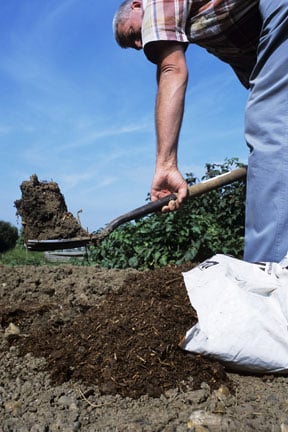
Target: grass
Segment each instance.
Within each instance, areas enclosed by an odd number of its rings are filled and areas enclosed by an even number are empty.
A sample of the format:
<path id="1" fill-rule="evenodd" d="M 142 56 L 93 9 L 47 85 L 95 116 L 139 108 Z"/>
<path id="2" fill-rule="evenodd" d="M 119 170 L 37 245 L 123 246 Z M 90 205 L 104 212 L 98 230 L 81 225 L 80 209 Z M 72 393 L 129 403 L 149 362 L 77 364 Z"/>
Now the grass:
<path id="1" fill-rule="evenodd" d="M 59 260 L 58 262 L 49 262 L 45 259 L 44 252 L 40 252 L 30 251 L 22 245 L 17 244 L 15 248 L 8 251 L 0 255 L 0 264 L 5 265 L 11 266 L 22 265 L 38 265 L 36 266 L 44 265 L 48 265 L 52 266 L 62 265 L 64 261 Z M 66 262 L 75 265 L 79 265 L 83 266 L 88 264 L 87 260 L 84 260 L 76 258 L 72 258 Z"/>
<path id="2" fill-rule="evenodd" d="M 44 257 L 44 252 L 33 252 L 28 250 L 22 246 L 17 245 L 15 248 L 8 251 L 0 255 L 0 262 L 1 264 L 13 266 L 14 265 L 42 265 L 46 264 Z"/>

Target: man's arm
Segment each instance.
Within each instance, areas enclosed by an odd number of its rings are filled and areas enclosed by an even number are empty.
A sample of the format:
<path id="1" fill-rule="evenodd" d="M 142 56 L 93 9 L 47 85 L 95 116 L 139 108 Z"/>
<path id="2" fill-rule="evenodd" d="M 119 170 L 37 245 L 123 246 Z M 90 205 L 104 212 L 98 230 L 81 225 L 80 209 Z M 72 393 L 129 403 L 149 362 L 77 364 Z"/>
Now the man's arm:
<path id="1" fill-rule="evenodd" d="M 187 196 L 187 184 L 178 169 L 177 160 L 178 141 L 183 117 L 185 96 L 188 77 L 184 48 L 182 44 L 176 43 L 163 42 L 157 48 L 160 53 L 157 68 L 158 91 L 156 101 L 156 121 L 157 143 L 157 152 L 156 167 L 151 190 L 151 199 L 154 201 L 162 197 L 171 193 L 177 193 L 177 200 L 169 202 L 169 206 L 164 207 L 162 211 L 175 210 Z"/>

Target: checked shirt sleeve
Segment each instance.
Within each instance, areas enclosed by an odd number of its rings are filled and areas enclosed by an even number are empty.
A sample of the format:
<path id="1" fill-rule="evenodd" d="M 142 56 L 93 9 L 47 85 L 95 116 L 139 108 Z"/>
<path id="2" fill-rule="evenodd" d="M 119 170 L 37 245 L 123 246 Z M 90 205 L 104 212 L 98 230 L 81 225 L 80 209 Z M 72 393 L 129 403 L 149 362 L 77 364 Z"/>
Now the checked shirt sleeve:
<path id="1" fill-rule="evenodd" d="M 145 6 L 142 27 L 142 35 L 144 50 L 145 54 L 149 60 L 155 63 L 157 62 L 157 56 L 155 52 L 155 42 L 162 41 L 172 41 L 186 44 L 189 42 L 185 32 L 185 28 L 191 4 L 191 0 L 147 0 Z"/>

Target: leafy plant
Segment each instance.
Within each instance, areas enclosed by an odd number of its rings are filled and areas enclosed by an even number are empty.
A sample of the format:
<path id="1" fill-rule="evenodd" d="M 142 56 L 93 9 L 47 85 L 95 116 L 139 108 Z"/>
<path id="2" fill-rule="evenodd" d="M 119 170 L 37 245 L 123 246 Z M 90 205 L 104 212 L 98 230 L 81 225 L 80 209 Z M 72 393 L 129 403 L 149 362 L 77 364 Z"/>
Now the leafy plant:
<path id="1" fill-rule="evenodd" d="M 18 231 L 16 227 L 12 226 L 9 222 L 1 221 L 0 222 L 0 253 L 2 253 L 14 248 L 16 244 L 18 237 Z"/>
<path id="2" fill-rule="evenodd" d="M 241 257 L 243 252 L 244 234 L 245 198 L 245 182 L 239 181 L 185 202 L 178 211 L 165 214 L 153 214 L 145 218 L 132 223 L 128 223 L 112 233 L 96 247 L 91 248 L 89 261 L 104 267 L 111 268 L 121 268 L 132 267 L 140 269 L 160 267 L 169 264 L 179 264 L 185 261 L 200 261 L 216 253 L 223 253 Z M 235 158 L 225 160 L 223 164 L 206 164 L 206 172 L 201 180 L 207 179 L 243 165 Z M 185 178 L 189 186 L 198 182 L 192 173 L 188 173 Z"/>
<path id="3" fill-rule="evenodd" d="M 43 253 L 35 252 L 28 251 L 24 245 L 23 232 L 22 230 L 17 240 L 16 245 L 13 249 L 10 249 L 0 255 L 0 263 L 2 264 L 14 266 L 12 265 L 43 265 L 45 262 L 44 258 Z M 18 237 L 18 231 L 17 234 Z"/>

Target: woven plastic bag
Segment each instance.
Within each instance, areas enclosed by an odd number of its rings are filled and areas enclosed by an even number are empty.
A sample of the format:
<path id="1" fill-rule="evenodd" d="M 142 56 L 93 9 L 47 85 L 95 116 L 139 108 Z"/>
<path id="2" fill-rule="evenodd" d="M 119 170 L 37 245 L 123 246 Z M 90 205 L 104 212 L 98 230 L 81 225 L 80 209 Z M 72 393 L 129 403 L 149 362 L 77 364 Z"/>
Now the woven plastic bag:
<path id="1" fill-rule="evenodd" d="M 223 362 L 232 369 L 264 373 L 288 372 L 288 282 L 287 257 L 280 263 L 266 263 L 254 264 L 245 262 L 226 255 L 217 254 L 190 271 L 183 273 L 185 284 L 191 304 L 197 312 L 199 322 L 187 332 L 181 348 L 196 353 L 200 353 L 214 358 Z"/>

